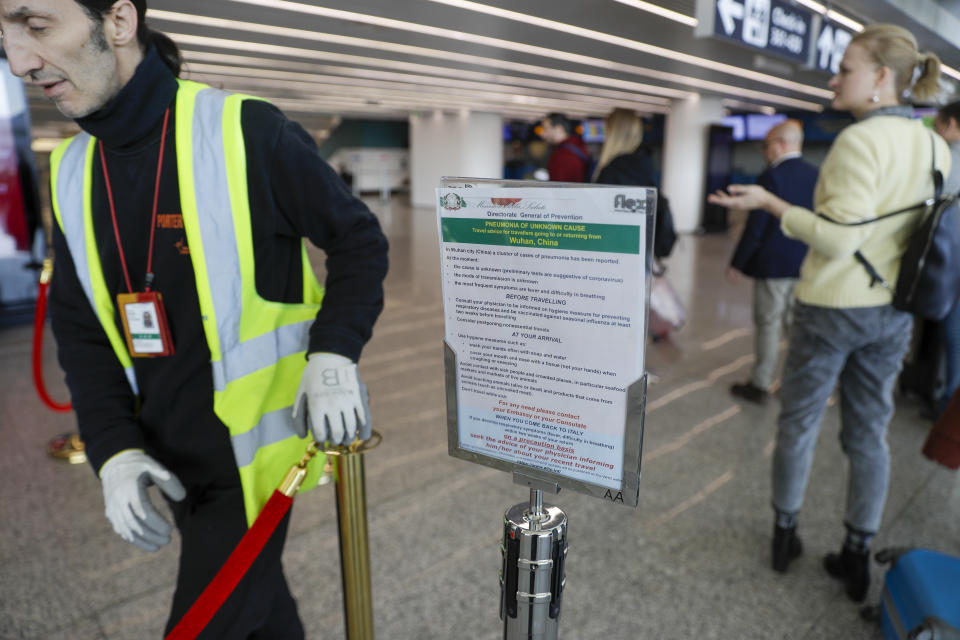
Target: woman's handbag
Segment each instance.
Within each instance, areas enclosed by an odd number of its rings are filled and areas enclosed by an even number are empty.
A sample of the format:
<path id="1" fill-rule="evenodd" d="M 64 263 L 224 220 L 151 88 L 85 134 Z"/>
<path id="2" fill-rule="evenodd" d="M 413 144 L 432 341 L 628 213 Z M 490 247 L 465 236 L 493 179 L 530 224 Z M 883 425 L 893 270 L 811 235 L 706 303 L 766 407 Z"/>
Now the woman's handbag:
<path id="1" fill-rule="evenodd" d="M 955 193 L 951 198 L 942 199 L 938 196 L 932 210 L 912 235 L 906 251 L 901 259 L 900 271 L 894 293 L 893 307 L 928 319 L 943 320 L 960 298 L 960 201 Z"/>
<path id="2" fill-rule="evenodd" d="M 863 225 L 922 208 L 928 209 L 922 221 L 911 235 L 906 250 L 901 258 L 900 270 L 895 287 L 891 286 L 876 270 L 859 250 L 853 255 L 864 267 L 871 278 L 871 287 L 877 284 L 894 290 L 893 305 L 896 308 L 930 320 L 943 320 L 960 297 L 960 201 L 957 194 L 942 197 L 943 175 L 936 167 L 934 135 L 931 131 L 933 155 L 934 198 L 918 204 L 857 223 L 844 223 L 834 220 L 823 214 L 817 214 L 822 218 L 836 224 L 847 226 Z"/>

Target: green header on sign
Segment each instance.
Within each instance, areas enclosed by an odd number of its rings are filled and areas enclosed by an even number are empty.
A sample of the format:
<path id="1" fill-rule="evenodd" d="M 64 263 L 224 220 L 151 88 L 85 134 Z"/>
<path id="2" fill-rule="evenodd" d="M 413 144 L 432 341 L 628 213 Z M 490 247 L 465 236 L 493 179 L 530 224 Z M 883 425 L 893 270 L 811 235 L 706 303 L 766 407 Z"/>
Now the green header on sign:
<path id="1" fill-rule="evenodd" d="M 545 249 L 556 249 L 627 254 L 639 254 L 640 242 L 640 227 L 632 225 L 623 225 L 553 222 L 536 222 L 513 220 L 501 220 L 458 218 L 443 218 L 441 222 L 443 241 L 453 243 L 493 245 Z"/>

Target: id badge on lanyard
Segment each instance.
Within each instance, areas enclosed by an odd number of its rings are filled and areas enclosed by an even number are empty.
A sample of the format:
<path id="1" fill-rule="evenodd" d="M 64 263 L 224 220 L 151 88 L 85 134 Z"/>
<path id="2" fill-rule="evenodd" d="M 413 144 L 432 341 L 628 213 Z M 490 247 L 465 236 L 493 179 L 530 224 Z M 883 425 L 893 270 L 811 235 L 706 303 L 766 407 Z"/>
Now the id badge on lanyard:
<path id="1" fill-rule="evenodd" d="M 134 293 L 120 236 L 112 190 L 102 140 L 98 143 L 115 237 L 122 269 L 128 293 L 118 293 L 117 298 L 117 306 L 122 322 L 129 353 L 133 357 L 159 357 L 173 355 L 174 348 L 164 307 L 161 294 L 151 290 L 154 278 L 152 267 L 153 257 L 154 234 L 157 223 L 157 207 L 164 150 L 170 111 L 168 107 L 164 117 L 160 146 L 150 231 L 150 238 L 145 291 Z"/>
<path id="2" fill-rule="evenodd" d="M 174 351 L 161 294 L 157 292 L 143 292 L 139 293 L 119 293 L 116 299 L 122 320 L 129 352 L 132 357 L 156 357 L 172 355 Z"/>

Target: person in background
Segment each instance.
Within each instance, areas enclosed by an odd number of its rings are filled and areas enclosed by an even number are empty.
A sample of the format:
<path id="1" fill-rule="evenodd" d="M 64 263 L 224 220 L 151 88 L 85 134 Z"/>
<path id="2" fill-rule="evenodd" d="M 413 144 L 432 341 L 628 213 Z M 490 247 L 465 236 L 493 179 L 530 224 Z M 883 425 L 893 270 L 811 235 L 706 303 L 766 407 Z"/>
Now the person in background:
<path id="1" fill-rule="evenodd" d="M 653 160 L 649 149 L 642 145 L 643 135 L 643 122 L 634 111 L 622 108 L 615 108 L 605 120 L 603 148 L 592 180 L 598 184 L 625 185 L 652 187 L 656 186 Z M 667 199 L 662 193 L 658 193 L 655 223 L 654 246 L 654 258 L 661 259 L 667 257 L 671 251 L 676 239 L 672 216 Z"/>
<path id="2" fill-rule="evenodd" d="M 946 378 L 943 391 L 936 408 L 938 415 L 943 413 L 951 397 L 960 384 L 960 303 L 959 301 L 942 321 L 946 366 Z M 952 194 L 960 192 L 960 100 L 956 100 L 940 109 L 934 122 L 934 130 L 948 142 L 951 150 L 952 169 L 945 177 L 943 194 Z"/>
<path id="3" fill-rule="evenodd" d="M 834 109 L 850 111 L 858 121 L 840 132 L 822 165 L 811 210 L 791 204 L 758 185 L 733 185 L 708 197 L 715 204 L 744 209 L 764 209 L 779 220 L 784 234 L 810 246 L 795 291 L 797 303 L 780 395 L 781 405 L 773 464 L 773 569 L 782 573 L 803 550 L 796 526 L 809 476 L 819 429 L 829 396 L 840 381 L 841 426 L 840 443 L 849 463 L 844 524 L 846 532 L 841 551 L 824 557 L 825 570 L 844 584 L 847 597 L 858 602 L 865 598 L 869 585 L 870 545 L 879 528 L 888 491 L 890 456 L 885 432 L 893 412 L 893 388 L 911 337 L 912 315 L 892 307 L 892 290 L 876 285 L 855 254 L 861 254 L 884 279 L 894 283 L 912 230 L 919 224 L 925 208 L 877 224 L 854 224 L 926 201 L 934 191 L 930 157 L 934 156 L 937 166 L 949 170 L 950 154 L 946 143 L 914 118 L 912 108 L 899 102 L 908 91 L 922 101 L 937 92 L 941 61 L 932 53 L 919 53 L 916 39 L 908 30 L 893 24 L 873 24 L 852 38 L 837 73 L 830 81 Z"/>
<path id="4" fill-rule="evenodd" d="M 551 113 L 541 121 L 540 125 L 542 130 L 541 137 L 547 142 L 554 145 L 554 149 L 548 161 L 547 169 L 550 181 L 559 182 L 589 182 L 590 178 L 591 155 L 581 138 L 576 134 L 573 122 L 564 115 L 559 113 Z"/>
<path id="5" fill-rule="evenodd" d="M 634 111 L 623 108 L 616 108 L 606 118 L 604 128 L 604 140 L 599 160 L 592 180 L 597 183 L 643 186 L 655 186 L 653 163 L 649 151 L 641 146 L 643 138 L 643 123 Z"/>
<path id="6" fill-rule="evenodd" d="M 766 404 L 777 367 L 782 327 L 788 328 L 791 320 L 794 288 L 807 247 L 803 243 L 785 236 L 776 218 L 761 208 L 749 211 L 747 221 L 726 273 L 727 280 L 736 285 L 744 275 L 754 279 L 753 304 L 755 360 L 750 381 L 732 384 L 730 390 L 733 395 L 758 404 Z M 757 184 L 791 204 L 809 209 L 813 207 L 813 194 L 818 176 L 818 169 L 802 159 L 803 130 L 797 120 L 788 120 L 773 127 L 764 138 L 763 155 L 769 166 L 757 178 Z"/>

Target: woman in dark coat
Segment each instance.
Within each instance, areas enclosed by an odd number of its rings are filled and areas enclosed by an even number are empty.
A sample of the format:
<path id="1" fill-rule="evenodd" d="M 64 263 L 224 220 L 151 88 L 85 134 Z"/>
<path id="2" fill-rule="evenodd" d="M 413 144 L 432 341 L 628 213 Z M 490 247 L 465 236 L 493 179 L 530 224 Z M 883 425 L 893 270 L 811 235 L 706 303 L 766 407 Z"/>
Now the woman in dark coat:
<path id="1" fill-rule="evenodd" d="M 642 121 L 634 111 L 617 107 L 606 119 L 604 133 L 604 143 L 593 180 L 597 184 L 609 184 L 654 187 L 655 183 L 653 162 L 649 150 L 642 145 L 643 129 Z M 659 259 L 667 257 L 671 251 L 676 239 L 672 216 L 665 196 L 659 192 L 655 219 L 654 256 Z"/>

